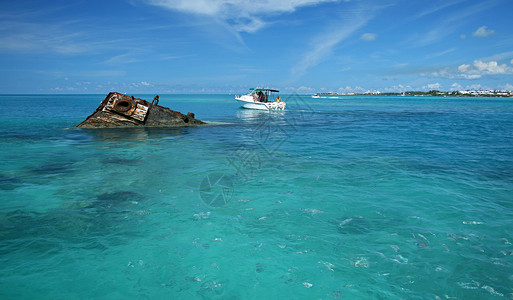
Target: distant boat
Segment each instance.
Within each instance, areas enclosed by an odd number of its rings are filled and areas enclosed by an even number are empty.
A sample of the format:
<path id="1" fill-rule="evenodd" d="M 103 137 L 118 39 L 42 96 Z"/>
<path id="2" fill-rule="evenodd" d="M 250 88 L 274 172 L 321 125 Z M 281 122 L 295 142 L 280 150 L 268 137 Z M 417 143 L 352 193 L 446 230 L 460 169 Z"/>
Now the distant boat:
<path id="1" fill-rule="evenodd" d="M 342 93 L 328 92 L 326 93 L 317 93 L 311 96 L 313 98 L 317 98 L 317 99 L 321 98 L 326 99 L 340 99 L 339 95 L 340 96 L 349 95 L 353 95 L 356 93 Z"/>
<path id="2" fill-rule="evenodd" d="M 235 99 L 242 105 L 240 106 L 247 109 L 268 110 L 284 110 L 286 106 L 285 102 L 281 101 L 278 90 L 270 89 L 255 88 L 251 88 L 247 94 L 238 96 L 236 94 Z"/>

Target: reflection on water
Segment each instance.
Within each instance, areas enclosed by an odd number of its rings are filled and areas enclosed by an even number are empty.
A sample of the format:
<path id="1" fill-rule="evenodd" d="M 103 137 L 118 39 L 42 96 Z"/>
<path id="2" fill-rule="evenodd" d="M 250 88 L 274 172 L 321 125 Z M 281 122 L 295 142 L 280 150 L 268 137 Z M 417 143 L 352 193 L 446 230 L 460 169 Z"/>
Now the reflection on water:
<path id="1" fill-rule="evenodd" d="M 73 129 L 91 136 L 97 140 L 104 140 L 108 141 L 119 140 L 134 140 L 157 139 L 164 137 L 168 137 L 179 136 L 187 134 L 199 127 L 134 127 L 132 128 L 105 128 L 91 129 L 79 128 Z"/>
<path id="2" fill-rule="evenodd" d="M 260 110 L 246 109 L 240 108 L 242 109 L 238 109 L 236 113 L 236 117 L 241 120 L 245 123 L 251 123 L 260 122 L 263 120 L 270 118 L 274 118 L 282 116 L 283 116 L 287 113 L 284 111 L 276 111 Z"/>

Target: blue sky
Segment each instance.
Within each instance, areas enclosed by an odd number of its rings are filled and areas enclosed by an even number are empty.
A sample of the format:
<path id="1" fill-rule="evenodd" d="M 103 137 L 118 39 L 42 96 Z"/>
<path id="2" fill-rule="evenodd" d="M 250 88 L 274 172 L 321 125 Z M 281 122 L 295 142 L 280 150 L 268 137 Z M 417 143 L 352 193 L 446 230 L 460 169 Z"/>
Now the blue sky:
<path id="1" fill-rule="evenodd" d="M 0 93 L 106 93 L 112 91 L 131 93 L 239 93 L 252 86 L 271 87 L 287 92 L 311 93 L 327 91 L 341 92 L 378 90 L 382 92 L 412 90 L 513 89 L 513 0 L 342 0 L 338 1 L 322 0 L 137 0 L 71 1 L 49 0 L 41 1 L 3 0 L 0 9 Z"/>

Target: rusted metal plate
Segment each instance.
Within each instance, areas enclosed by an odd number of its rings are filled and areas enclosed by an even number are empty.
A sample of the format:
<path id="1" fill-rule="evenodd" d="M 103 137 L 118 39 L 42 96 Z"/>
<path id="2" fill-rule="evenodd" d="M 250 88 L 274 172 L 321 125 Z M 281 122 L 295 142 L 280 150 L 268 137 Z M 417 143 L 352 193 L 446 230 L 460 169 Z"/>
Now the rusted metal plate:
<path id="1" fill-rule="evenodd" d="M 104 105 L 103 111 L 109 111 L 114 112 L 139 121 L 144 122 L 148 112 L 149 106 L 143 104 L 138 101 L 132 97 L 127 96 L 118 94 L 113 94 L 110 98 L 105 106 Z"/>
<path id="2" fill-rule="evenodd" d="M 139 103 L 137 103 L 136 107 L 131 117 L 140 121 L 144 121 L 149 108 L 150 107 L 142 105 Z"/>
<path id="3" fill-rule="evenodd" d="M 103 111 L 108 111 L 113 110 L 114 101 L 115 103 L 119 97 L 115 94 L 108 99 L 107 104 L 103 107 Z"/>

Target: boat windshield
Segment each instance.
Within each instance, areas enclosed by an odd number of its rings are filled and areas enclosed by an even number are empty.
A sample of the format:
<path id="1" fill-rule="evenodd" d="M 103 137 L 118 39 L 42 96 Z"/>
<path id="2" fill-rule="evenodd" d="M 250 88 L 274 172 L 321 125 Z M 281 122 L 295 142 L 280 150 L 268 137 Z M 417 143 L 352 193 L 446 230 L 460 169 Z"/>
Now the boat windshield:
<path id="1" fill-rule="evenodd" d="M 250 90 L 254 100 L 260 102 L 265 102 L 263 103 L 272 102 L 279 102 L 280 100 L 278 92 L 280 91 L 272 89 L 268 89 L 252 88 Z"/>

